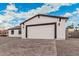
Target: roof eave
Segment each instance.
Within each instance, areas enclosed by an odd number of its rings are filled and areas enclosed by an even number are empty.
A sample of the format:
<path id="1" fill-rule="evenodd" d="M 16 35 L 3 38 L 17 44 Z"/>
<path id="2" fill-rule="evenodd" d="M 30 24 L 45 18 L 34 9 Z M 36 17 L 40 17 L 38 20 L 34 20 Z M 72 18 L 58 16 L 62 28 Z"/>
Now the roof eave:
<path id="1" fill-rule="evenodd" d="M 20 25 L 23 24 L 28 21 L 31 20 L 31 19 L 36 17 L 37 16 L 45 16 L 57 18 L 66 19 L 67 22 L 68 17 L 66 17 L 56 16 L 46 15 L 42 14 L 38 14 L 28 19 L 21 23 L 20 24 Z"/>

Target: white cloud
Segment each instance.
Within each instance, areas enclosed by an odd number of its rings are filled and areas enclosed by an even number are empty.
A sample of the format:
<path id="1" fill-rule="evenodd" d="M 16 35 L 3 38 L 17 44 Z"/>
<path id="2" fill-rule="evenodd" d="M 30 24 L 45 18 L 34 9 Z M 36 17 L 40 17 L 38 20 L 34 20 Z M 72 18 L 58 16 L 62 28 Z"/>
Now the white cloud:
<path id="1" fill-rule="evenodd" d="M 11 11 L 9 10 L 13 11 L 11 10 L 17 11 L 18 10 L 15 6 L 14 4 L 10 4 L 8 5 L 6 10 L 7 10 Z"/>
<path id="2" fill-rule="evenodd" d="M 79 15 L 79 8 L 76 8 L 76 10 L 70 13 L 68 12 L 63 15 L 63 16 L 70 17 L 75 15 Z"/>
<path id="3" fill-rule="evenodd" d="M 13 19 L 13 16 L 9 14 L 4 14 L 6 15 L 0 15 L 0 20 L 3 21 L 7 22 Z"/>
<path id="4" fill-rule="evenodd" d="M 4 15 L 0 15 L 0 21 L 5 22 L 7 22 L 13 19 L 15 17 L 13 17 L 15 14 L 16 13 L 12 11 L 15 10 L 16 12 L 17 8 L 15 8 L 14 4 L 9 4 L 6 9 L 6 10 L 1 11 L 1 12 L 5 12 L 5 14 Z"/>
<path id="5" fill-rule="evenodd" d="M 63 6 L 69 6 L 73 4 L 59 4 L 61 3 L 57 4 L 59 3 L 55 3 L 53 4 L 46 4 L 41 7 L 39 7 L 35 9 L 33 9 L 27 12 L 19 14 L 18 16 L 21 16 L 22 15 L 26 17 L 27 15 L 27 19 L 37 14 L 44 14 L 52 12 L 59 10 L 60 7 Z"/>
<path id="6" fill-rule="evenodd" d="M 76 8 L 76 11 L 79 15 L 79 8 Z"/>
<path id="7" fill-rule="evenodd" d="M 74 14 L 79 14 L 79 8 L 75 8 L 77 9 L 73 12 L 71 13 Z"/>
<path id="8" fill-rule="evenodd" d="M 69 17 L 73 16 L 72 13 L 68 13 L 68 12 L 64 14 L 65 17 Z"/>
<path id="9" fill-rule="evenodd" d="M 5 29 L 9 29 L 7 28 L 13 27 L 12 24 L 6 23 L 2 23 L 4 24 L 0 24 L 0 30 Z"/>
<path id="10" fill-rule="evenodd" d="M 42 6 L 35 9 L 30 10 L 27 12 L 25 12 L 17 13 L 13 11 L 17 11 L 19 9 L 15 7 L 15 4 L 11 4 L 7 5 L 7 6 L 6 10 L 0 11 L 1 12 L 5 12 L 5 14 L 4 15 L 0 15 L 0 23 L 2 24 L 1 27 L 3 24 L 4 27 L 2 28 L 8 28 L 13 26 L 14 25 L 7 23 L 10 21 L 14 19 L 14 18 L 23 18 L 27 19 L 37 14 L 45 14 L 51 12 L 53 12 L 59 10 L 60 7 L 63 6 L 70 6 L 72 4 L 59 4 L 61 3 L 57 4 L 59 3 L 56 3 L 52 4 L 45 4 Z M 66 15 L 70 15 L 68 12 Z M 20 21 L 22 19 L 19 20 Z M 78 10 L 78 9 L 77 8 L 77 10 Z M 18 19 L 17 19 L 17 20 L 18 20 Z"/>
<path id="11" fill-rule="evenodd" d="M 15 6 L 14 4 L 10 4 L 6 6 L 8 7 L 4 10 L 0 11 L 0 12 L 4 12 L 6 13 L 2 15 L 1 13 L 0 16 L 0 28 L 7 28 L 13 26 L 7 22 L 12 21 L 10 20 L 14 19 L 14 16 L 16 13 L 12 11 L 17 11 L 18 10 Z"/>
<path id="12" fill-rule="evenodd" d="M 3 23 L 1 19 L 0 22 L 1 25 Z"/>
<path id="13" fill-rule="evenodd" d="M 49 5 L 52 7 L 52 11 L 55 11 L 60 10 L 58 9 L 62 6 L 69 6 L 73 4 L 69 3 L 49 3 L 48 5 Z"/>
<path id="14" fill-rule="evenodd" d="M 67 25 L 70 24 L 70 26 L 73 22 L 75 27 L 76 26 L 79 24 L 79 8 L 75 8 L 77 9 L 71 13 L 65 13 L 65 15 L 72 16 L 71 18 L 70 16 L 69 22 L 68 20 Z"/>

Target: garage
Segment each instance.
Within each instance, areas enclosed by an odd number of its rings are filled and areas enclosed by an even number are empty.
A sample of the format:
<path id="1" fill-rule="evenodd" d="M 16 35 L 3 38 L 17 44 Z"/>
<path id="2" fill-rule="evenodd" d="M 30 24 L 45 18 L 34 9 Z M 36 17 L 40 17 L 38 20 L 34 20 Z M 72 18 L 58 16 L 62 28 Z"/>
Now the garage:
<path id="1" fill-rule="evenodd" d="M 39 24 L 29 25 L 26 26 L 27 31 L 25 32 L 27 32 L 26 35 L 27 38 L 32 38 L 39 39 L 37 38 L 42 39 L 55 39 L 56 37 L 56 23 L 47 23 L 43 24 Z"/>
<path id="2" fill-rule="evenodd" d="M 38 14 L 28 19 L 21 23 L 22 34 L 22 38 L 25 39 L 29 38 L 32 39 L 53 39 L 60 40 L 64 40 L 66 37 L 65 25 L 68 18 L 66 17 L 58 16 L 46 15 L 42 14 Z"/>

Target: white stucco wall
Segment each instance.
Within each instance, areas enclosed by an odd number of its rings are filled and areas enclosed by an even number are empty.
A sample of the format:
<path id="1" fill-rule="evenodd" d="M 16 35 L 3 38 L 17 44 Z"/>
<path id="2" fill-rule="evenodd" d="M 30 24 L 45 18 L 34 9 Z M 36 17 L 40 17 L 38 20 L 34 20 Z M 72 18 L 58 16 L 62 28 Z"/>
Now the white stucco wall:
<path id="1" fill-rule="evenodd" d="M 58 25 L 59 21 L 59 18 L 48 17 L 44 16 L 40 16 L 40 18 L 36 17 L 32 19 L 27 22 L 24 23 L 24 26 L 23 24 L 21 25 L 22 33 L 22 38 L 26 38 L 26 32 L 25 28 L 26 30 L 26 25 L 41 24 L 44 23 L 51 23 L 56 22 L 57 24 L 56 23 L 57 27 L 57 39 L 65 39 L 65 20 L 63 19 L 62 21 L 61 19 L 60 26 Z"/>
<path id="2" fill-rule="evenodd" d="M 59 27 L 57 22 L 57 39 L 61 40 L 59 39 L 65 39 L 66 37 L 66 33 L 65 24 L 66 24 L 65 20 L 61 20 L 60 25 Z"/>
<path id="3" fill-rule="evenodd" d="M 21 36 L 24 40 L 26 37 L 26 28 L 25 25 L 24 27 L 22 23 L 21 28 L 21 34 L 22 32 Z"/>
<path id="4" fill-rule="evenodd" d="M 8 37 L 21 37 L 21 34 L 18 34 L 18 30 L 16 30 L 18 29 L 14 30 L 14 34 L 11 34 L 11 30 L 8 30 Z"/>

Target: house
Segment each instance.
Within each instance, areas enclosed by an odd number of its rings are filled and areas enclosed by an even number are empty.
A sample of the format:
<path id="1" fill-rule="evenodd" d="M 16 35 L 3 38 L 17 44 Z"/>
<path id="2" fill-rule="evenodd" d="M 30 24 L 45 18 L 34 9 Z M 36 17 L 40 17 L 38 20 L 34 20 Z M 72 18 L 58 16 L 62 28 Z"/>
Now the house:
<path id="1" fill-rule="evenodd" d="M 23 38 L 26 39 L 24 38 L 38 39 L 65 39 L 66 38 L 65 25 L 66 22 L 68 18 L 66 17 L 55 16 L 47 15 L 40 14 L 36 15 L 27 20 L 26 20 L 20 24 L 21 26 L 22 34 L 22 38 Z"/>
<path id="2" fill-rule="evenodd" d="M 8 30 L 0 30 L 0 37 L 4 37 L 8 36 Z"/>
<path id="3" fill-rule="evenodd" d="M 19 26 L 15 26 L 17 27 L 9 28 L 8 31 L 8 37 L 21 37 L 21 27 Z"/>

